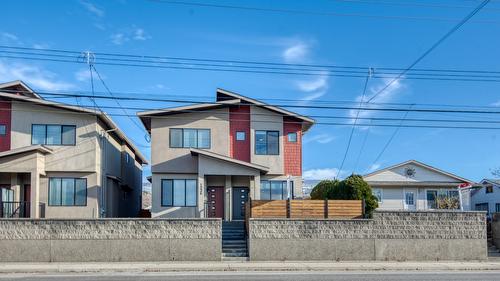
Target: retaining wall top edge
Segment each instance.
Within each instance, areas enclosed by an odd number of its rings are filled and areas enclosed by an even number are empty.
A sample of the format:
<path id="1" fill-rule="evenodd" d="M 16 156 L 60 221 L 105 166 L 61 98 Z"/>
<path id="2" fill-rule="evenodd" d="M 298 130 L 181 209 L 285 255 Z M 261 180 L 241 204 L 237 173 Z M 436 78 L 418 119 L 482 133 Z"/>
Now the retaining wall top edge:
<path id="1" fill-rule="evenodd" d="M 203 222 L 201 221 L 216 222 L 222 222 L 222 218 L 109 218 L 87 219 L 78 219 L 70 218 L 66 219 L 62 218 L 42 218 L 38 219 L 28 218 L 0 218 L 0 222 L 9 221 L 32 221 L 36 222 L 55 221 L 79 221 L 77 222 L 84 221 L 111 221 L 109 222 L 116 221 L 154 221 L 198 221 Z"/>
<path id="2" fill-rule="evenodd" d="M 418 211 L 402 210 L 392 211 L 394 210 L 378 210 L 374 211 L 374 214 L 379 213 L 419 213 L 430 214 L 437 213 L 435 214 L 448 213 L 472 213 L 470 214 L 478 213 L 485 214 L 488 212 L 486 211 L 470 211 L 450 210 L 422 210 Z"/>

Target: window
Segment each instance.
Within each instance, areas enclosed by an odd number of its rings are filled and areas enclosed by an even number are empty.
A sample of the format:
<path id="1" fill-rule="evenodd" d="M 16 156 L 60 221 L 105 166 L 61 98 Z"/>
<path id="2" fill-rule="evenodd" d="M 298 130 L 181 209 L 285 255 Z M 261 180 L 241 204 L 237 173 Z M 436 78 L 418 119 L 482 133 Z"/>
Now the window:
<path id="1" fill-rule="evenodd" d="M 413 206 L 415 204 L 414 199 L 414 193 L 412 192 L 405 192 L 405 204 L 409 206 Z"/>
<path id="2" fill-rule="evenodd" d="M 378 203 L 382 203 L 382 189 L 376 188 L 372 189 L 373 196 L 374 195 L 377 199 Z"/>
<path id="3" fill-rule="evenodd" d="M 128 165 L 130 163 L 130 159 L 131 159 L 130 155 L 127 153 L 125 153 L 125 161 Z"/>
<path id="4" fill-rule="evenodd" d="M 162 180 L 161 201 L 162 206 L 187 207 L 193 207 L 197 206 L 197 180 L 183 179 L 168 179 L 166 180 Z"/>
<path id="5" fill-rule="evenodd" d="M 496 203 L 495 206 L 495 212 L 499 213 L 500 211 L 500 204 L 498 203 Z"/>
<path id="6" fill-rule="evenodd" d="M 211 144 L 211 135 L 209 129 L 188 129 L 170 128 L 170 148 L 210 148 Z"/>
<path id="7" fill-rule="evenodd" d="M 478 203 L 480 204 L 475 204 L 475 210 L 478 211 L 488 211 L 489 209 L 489 204 L 487 203 Z"/>
<path id="8" fill-rule="evenodd" d="M 237 131 L 236 134 L 236 141 L 245 141 L 246 137 L 246 133 L 243 131 Z"/>
<path id="9" fill-rule="evenodd" d="M 261 181 L 261 189 L 260 193 L 261 197 L 261 200 L 284 200 L 288 199 L 287 181 L 270 181 L 265 180 Z M 290 181 L 291 198 L 293 198 L 293 181 Z"/>
<path id="10" fill-rule="evenodd" d="M 75 145 L 76 139 L 76 126 L 72 125 L 38 125 L 33 124 L 32 127 L 32 144 L 55 145 Z"/>
<path id="11" fill-rule="evenodd" d="M 255 154 L 260 155 L 279 155 L 279 131 L 255 131 Z"/>
<path id="12" fill-rule="evenodd" d="M 430 209 L 436 209 L 437 207 L 437 190 L 427 190 L 426 194 L 427 204 L 427 208 Z"/>
<path id="13" fill-rule="evenodd" d="M 491 185 L 487 185 L 485 191 L 487 193 L 493 193 L 493 186 Z"/>
<path id="14" fill-rule="evenodd" d="M 76 178 L 49 178 L 49 206 L 87 206 L 87 184 L 86 179 Z"/>
<path id="15" fill-rule="evenodd" d="M 288 133 L 287 138 L 288 136 L 288 142 L 297 142 L 297 133 L 293 132 L 294 133 Z"/>
<path id="16" fill-rule="evenodd" d="M 7 131 L 6 126 L 7 125 L 0 124 L 0 136 L 5 136 Z"/>

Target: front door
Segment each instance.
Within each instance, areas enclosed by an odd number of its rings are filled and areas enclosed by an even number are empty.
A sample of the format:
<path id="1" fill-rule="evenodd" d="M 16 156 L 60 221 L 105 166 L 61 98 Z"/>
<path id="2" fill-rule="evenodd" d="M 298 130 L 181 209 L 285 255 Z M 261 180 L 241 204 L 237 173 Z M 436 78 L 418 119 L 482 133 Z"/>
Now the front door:
<path id="1" fill-rule="evenodd" d="M 405 189 L 404 190 L 404 209 L 407 210 L 413 211 L 416 210 L 416 200 L 417 202 L 416 193 L 416 189 L 413 189 L 407 188 Z"/>
<path id="2" fill-rule="evenodd" d="M 207 190 L 208 199 L 207 200 L 207 209 L 208 207 L 207 213 L 208 217 L 213 218 L 223 218 L 224 216 L 224 187 L 208 187 Z"/>
<path id="3" fill-rule="evenodd" d="M 246 205 L 248 201 L 248 197 L 249 189 L 245 187 L 236 187 L 232 189 L 233 193 L 232 202 L 233 203 L 232 210 L 233 210 L 232 215 L 232 219 L 235 220 L 244 220 L 245 218 L 245 211 Z"/>
<path id="4" fill-rule="evenodd" d="M 25 204 L 24 205 L 22 209 L 22 214 L 24 218 L 29 218 L 30 216 L 31 197 L 31 185 L 29 184 L 25 184 L 24 187 L 24 195 L 23 193 L 24 202 L 21 204 Z"/>

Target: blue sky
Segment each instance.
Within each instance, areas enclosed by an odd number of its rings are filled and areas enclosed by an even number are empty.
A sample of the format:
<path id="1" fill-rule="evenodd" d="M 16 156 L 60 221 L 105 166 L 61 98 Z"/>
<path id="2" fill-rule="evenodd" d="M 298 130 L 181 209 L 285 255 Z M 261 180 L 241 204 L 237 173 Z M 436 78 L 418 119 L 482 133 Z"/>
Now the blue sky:
<path id="1" fill-rule="evenodd" d="M 420 2 L 429 5 L 415 6 L 371 4 L 366 1 L 342 1 L 328 0 L 306 1 L 268 1 L 204 0 L 200 2 L 351 14 L 375 15 L 386 17 L 326 16 L 176 5 L 150 1 L 34 1 L 2 1 L 3 13 L 0 19 L 0 45 L 118 53 L 293 63 L 352 65 L 378 67 L 406 67 L 474 8 L 478 1 L 429 0 Z M 256 98 L 282 98 L 302 100 L 300 104 L 315 104 L 319 101 L 357 101 L 362 92 L 364 79 L 321 76 L 302 76 L 156 69 L 95 65 L 112 91 L 141 93 L 144 97 L 181 96 L 197 96 L 205 100 L 213 97 L 217 86 Z M 491 176 L 490 169 L 500 166 L 500 136 L 498 130 L 467 130 L 402 128 L 378 162 L 374 162 L 395 128 L 363 128 L 355 129 L 352 145 L 341 175 L 366 172 L 410 159 L 415 159 L 475 181 Z M 499 70 L 500 54 L 500 3 L 492 2 L 460 30 L 449 38 L 419 64 L 417 68 L 443 68 Z M 420 80 L 401 79 L 378 97 L 373 102 L 500 106 L 499 83 Z M 21 78 L 35 89 L 50 91 L 90 91 L 89 75 L 85 65 L 0 58 L 0 82 Z M 335 176 L 343 156 L 351 127 L 316 125 L 304 138 L 304 178 L 321 179 Z M 127 117 L 113 117 L 149 158 L 150 152 L 143 131 L 135 126 Z M 500 120 L 498 116 L 455 116 L 448 114 L 425 114 L 409 113 L 408 118 L 455 118 Z M 355 112 L 309 109 L 299 109 L 300 114 L 351 116 Z M 135 102 L 121 101 L 122 105 L 149 108 L 174 106 L 168 103 Z M 366 95 L 371 95 L 388 82 L 381 79 L 370 79 Z M 361 112 L 362 117 L 402 117 L 403 113 Z M 358 165 L 355 170 L 355 162 L 366 132 L 368 137 Z M 99 105 L 114 105 L 113 101 L 99 101 Z M 417 3 L 390 0 L 384 3 Z M 105 91 L 100 84 L 96 83 L 96 90 Z M 64 102 L 75 103 L 72 99 L 57 99 Z M 112 114 L 121 110 L 107 110 Z M 416 20 L 410 17 L 428 18 Z"/>

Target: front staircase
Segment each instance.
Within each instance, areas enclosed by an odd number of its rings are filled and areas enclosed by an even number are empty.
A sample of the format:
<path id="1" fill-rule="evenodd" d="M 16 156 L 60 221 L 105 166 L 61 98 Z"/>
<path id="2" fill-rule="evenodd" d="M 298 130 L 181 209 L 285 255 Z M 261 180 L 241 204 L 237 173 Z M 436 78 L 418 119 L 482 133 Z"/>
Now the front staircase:
<path id="1" fill-rule="evenodd" d="M 239 222 L 240 221 L 236 222 L 223 222 L 222 229 L 222 261 L 244 261 L 248 260 L 247 238 L 245 230 L 245 226 L 243 221 Z"/>

